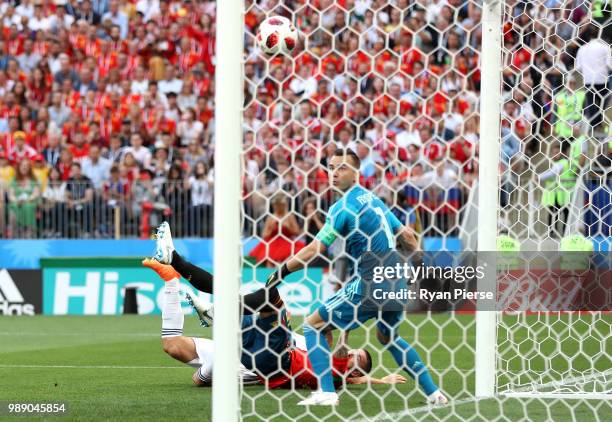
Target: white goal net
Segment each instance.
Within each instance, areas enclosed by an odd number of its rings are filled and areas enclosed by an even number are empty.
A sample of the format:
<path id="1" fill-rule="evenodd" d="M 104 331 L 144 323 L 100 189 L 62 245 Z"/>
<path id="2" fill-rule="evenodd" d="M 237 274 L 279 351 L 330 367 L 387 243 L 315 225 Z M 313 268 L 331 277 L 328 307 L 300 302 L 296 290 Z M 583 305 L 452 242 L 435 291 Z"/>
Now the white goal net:
<path id="1" fill-rule="evenodd" d="M 243 318 L 241 362 L 260 376 L 261 384 L 240 389 L 240 417 L 245 420 L 603 420 L 611 409 L 612 377 L 610 334 L 612 328 L 610 259 L 607 254 L 612 242 L 612 213 L 610 75 L 612 68 L 609 1 L 563 0 L 509 1 L 449 0 L 247 0 L 245 8 L 242 180 L 243 294 L 261 287 L 271 273 L 317 238 L 338 196 L 330 186 L 329 166 L 337 149 L 351 148 L 360 159 L 359 182 L 384 202 L 396 219 L 415 233 L 422 251 L 449 251 L 450 258 L 425 254 L 425 259 L 451 259 L 463 252 L 487 250 L 477 243 L 480 234 L 496 241 L 504 269 L 493 287 L 498 297 L 536 288 L 523 302 L 508 300 L 493 312 L 466 305 L 453 308 L 442 300 L 431 306 L 410 306 L 396 332 L 409 343 L 405 359 L 415 350 L 436 386 L 449 398 L 449 404 L 429 406 L 427 386 L 412 360 L 400 366 L 392 350 L 401 346 L 379 343 L 375 319 L 351 328 L 346 347 L 341 343 L 345 330 L 332 330 L 331 351 L 341 363 L 346 348 L 368 356 L 351 360 L 363 373 L 355 374 L 338 363 L 334 373 L 341 404 L 333 407 L 296 406 L 309 393 L 308 368 L 299 369 L 293 349 L 308 350 L 301 340 L 305 318 L 350 281 L 356 262 L 342 236 L 302 270 L 286 278 L 279 289 L 285 307 Z M 287 16 L 299 30 L 300 42 L 292 56 L 266 56 L 255 46 L 258 24 L 271 15 Z M 564 271 L 582 269 L 585 254 L 596 275 L 572 281 L 572 286 L 591 295 L 573 294 Z M 278 328 L 292 333 L 283 349 L 274 344 Z M 492 191 L 491 180 L 479 180 L 479 172 L 488 167 L 498 179 Z M 477 335 L 482 319 L 495 322 L 489 336 Z M 496 210 L 496 225 L 483 225 L 483 212 Z M 446 282 L 428 288 L 440 293 L 451 288 Z M 541 254 L 536 269 L 525 261 Z M 497 92 L 486 77 L 502 81 Z M 483 44 L 492 46 L 496 51 L 483 51 Z M 481 107 L 488 100 L 498 107 Z M 248 341 L 262 341 L 258 348 Z"/>

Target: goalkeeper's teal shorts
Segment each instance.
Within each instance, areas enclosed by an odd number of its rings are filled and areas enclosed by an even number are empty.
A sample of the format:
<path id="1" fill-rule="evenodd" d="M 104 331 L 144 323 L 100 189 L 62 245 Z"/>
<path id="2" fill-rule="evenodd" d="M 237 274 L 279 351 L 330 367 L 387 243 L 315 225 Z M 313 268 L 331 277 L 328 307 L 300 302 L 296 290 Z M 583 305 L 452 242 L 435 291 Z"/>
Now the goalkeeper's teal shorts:
<path id="1" fill-rule="evenodd" d="M 386 337 L 395 337 L 395 333 L 397 326 L 403 317 L 403 311 L 381 311 L 375 308 L 363 306 L 362 301 L 361 288 L 360 284 L 361 280 L 359 276 L 356 276 L 337 292 L 320 306 L 318 310 L 319 314 L 324 321 L 329 323 L 336 328 L 343 330 L 352 330 L 357 328 L 370 319 L 374 319 L 378 320 L 377 325 L 378 330 Z"/>

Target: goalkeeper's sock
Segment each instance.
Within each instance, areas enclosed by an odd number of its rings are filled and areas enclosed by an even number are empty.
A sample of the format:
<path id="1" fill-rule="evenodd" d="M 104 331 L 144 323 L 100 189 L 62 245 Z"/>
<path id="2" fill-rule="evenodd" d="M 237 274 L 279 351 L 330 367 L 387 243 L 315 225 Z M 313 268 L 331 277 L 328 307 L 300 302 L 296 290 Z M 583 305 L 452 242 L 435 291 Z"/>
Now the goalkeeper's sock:
<path id="1" fill-rule="evenodd" d="M 429 396 L 440 388 L 434 383 L 434 382 L 428 370 L 417 352 L 407 341 L 400 337 L 396 337 L 394 340 L 393 338 L 387 347 L 398 365 L 406 371 L 414 379 L 416 379 L 419 385 L 424 391 L 427 396 Z"/>
<path id="2" fill-rule="evenodd" d="M 164 289 L 164 303 L 162 307 L 162 338 L 181 336 L 183 332 L 184 318 L 180 303 L 179 284 L 179 278 L 175 278 L 169 281 L 166 281 Z"/>
<path id="3" fill-rule="evenodd" d="M 213 294 L 213 276 L 208 272 L 196 266 L 182 258 L 175 250 L 172 254 L 172 266 L 180 275 L 186 279 L 198 290 L 209 294 Z"/>
<path id="4" fill-rule="evenodd" d="M 312 366 L 314 372 L 319 382 L 319 389 L 325 392 L 335 392 L 331 364 L 330 353 L 330 349 L 326 339 L 322 331 L 317 330 L 306 323 L 303 328 L 308 353 L 308 357 Z"/>

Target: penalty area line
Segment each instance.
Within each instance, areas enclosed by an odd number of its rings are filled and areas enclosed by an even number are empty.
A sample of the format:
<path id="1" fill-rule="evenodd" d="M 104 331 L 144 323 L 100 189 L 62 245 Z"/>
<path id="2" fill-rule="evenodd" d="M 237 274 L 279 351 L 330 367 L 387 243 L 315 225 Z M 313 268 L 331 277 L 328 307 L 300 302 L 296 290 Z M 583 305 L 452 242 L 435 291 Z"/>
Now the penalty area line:
<path id="1" fill-rule="evenodd" d="M 183 369 L 190 368 L 187 366 L 123 366 L 101 365 L 25 365 L 17 364 L 13 365 L 7 364 L 0 364 L 0 368 L 33 368 L 40 369 L 44 368 L 59 369 Z"/>

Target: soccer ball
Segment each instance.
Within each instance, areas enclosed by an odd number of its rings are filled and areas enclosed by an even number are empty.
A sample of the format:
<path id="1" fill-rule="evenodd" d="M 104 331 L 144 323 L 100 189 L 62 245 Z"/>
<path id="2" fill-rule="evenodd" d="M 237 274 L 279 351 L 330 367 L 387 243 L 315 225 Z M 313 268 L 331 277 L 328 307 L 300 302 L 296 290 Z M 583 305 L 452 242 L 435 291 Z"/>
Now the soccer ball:
<path id="1" fill-rule="evenodd" d="M 266 19 L 260 24 L 257 36 L 257 42 L 261 50 L 268 55 L 274 55 L 279 53 L 289 55 L 295 49 L 298 39 L 298 32 L 289 19 L 282 16 L 273 16 Z"/>

